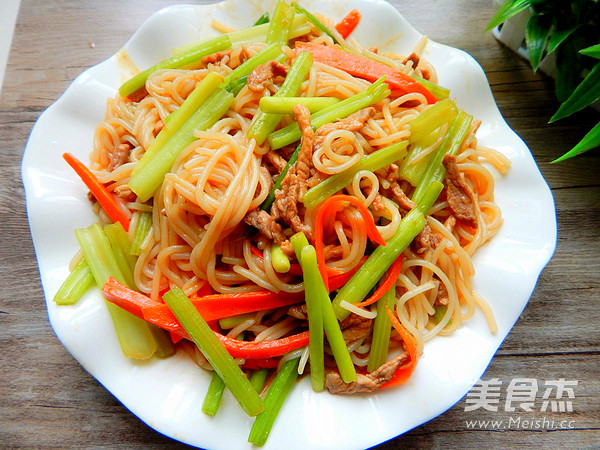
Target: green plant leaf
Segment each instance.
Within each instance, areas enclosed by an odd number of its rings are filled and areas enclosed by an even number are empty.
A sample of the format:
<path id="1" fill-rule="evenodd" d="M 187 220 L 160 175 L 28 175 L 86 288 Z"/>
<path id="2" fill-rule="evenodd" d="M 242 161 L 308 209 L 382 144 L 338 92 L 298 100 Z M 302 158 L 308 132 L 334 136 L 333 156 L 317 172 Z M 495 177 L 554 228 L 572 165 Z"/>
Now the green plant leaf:
<path id="1" fill-rule="evenodd" d="M 551 21 L 547 15 L 534 14 L 530 18 L 526 26 L 525 37 L 526 44 L 529 54 L 530 62 L 534 72 L 536 72 L 543 56 L 551 25 Z"/>
<path id="2" fill-rule="evenodd" d="M 554 122 L 572 114 L 599 100 L 600 100 L 600 61 L 592 69 L 567 100 L 562 103 L 558 110 L 550 120 L 550 122 Z"/>
<path id="3" fill-rule="evenodd" d="M 553 163 L 560 162 L 585 152 L 594 148 L 600 146 L 600 121 L 597 125 L 592 128 L 576 146 L 566 153 L 552 162 Z"/>
<path id="4" fill-rule="evenodd" d="M 557 69 L 555 81 L 555 95 L 557 100 L 561 103 L 565 101 L 570 96 L 577 86 L 580 81 L 581 65 L 581 57 L 578 52 L 579 48 L 576 34 L 572 34 L 569 38 L 565 39 L 561 46 L 557 48 L 556 57 L 556 67 Z"/>
<path id="5" fill-rule="evenodd" d="M 554 52 L 558 46 L 562 44 L 562 42 L 566 39 L 575 31 L 580 27 L 578 26 L 573 27 L 561 30 L 554 30 L 551 35 L 549 39 L 548 46 L 548 54 Z"/>
<path id="6" fill-rule="evenodd" d="M 507 20 L 522 11 L 528 8 L 530 4 L 530 0 L 507 0 L 498 10 L 489 23 L 485 30 L 486 32 L 489 31 Z"/>
<path id="7" fill-rule="evenodd" d="M 595 58 L 600 59 L 600 44 L 598 44 L 586 48 L 581 50 L 580 51 L 579 53 L 583 55 L 588 56 Z"/>

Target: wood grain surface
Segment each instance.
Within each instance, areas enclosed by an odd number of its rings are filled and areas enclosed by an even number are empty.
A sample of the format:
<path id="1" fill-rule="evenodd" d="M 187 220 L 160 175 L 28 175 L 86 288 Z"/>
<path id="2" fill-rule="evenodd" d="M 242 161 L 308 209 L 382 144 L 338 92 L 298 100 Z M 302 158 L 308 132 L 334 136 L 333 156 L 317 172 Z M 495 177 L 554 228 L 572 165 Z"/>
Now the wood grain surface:
<path id="1" fill-rule="evenodd" d="M 391 2 L 417 29 L 434 40 L 463 49 L 475 57 L 485 70 L 501 113 L 530 148 L 555 197 L 559 232 L 556 253 L 542 274 L 527 308 L 491 363 L 482 379 L 500 378 L 506 386 L 513 378 L 534 378 L 541 384 L 546 380 L 577 380 L 572 412 L 541 413 L 507 412 L 466 411 L 464 399 L 444 414 L 402 436 L 381 445 L 381 449 L 402 448 L 510 448 L 515 447 L 588 448 L 600 446 L 600 181 L 600 151 L 595 151 L 555 166 L 549 163 L 574 145 L 600 118 L 597 112 L 587 110 L 550 126 L 547 121 L 557 107 L 552 95 L 552 81 L 532 73 L 528 65 L 482 31 L 493 13 L 491 0 L 407 0 Z M 149 15 L 176 0 L 116 1 L 22 0 L 0 104 L 0 447 L 13 448 L 142 448 L 185 447 L 151 429 L 130 413 L 98 383 L 64 350 L 49 325 L 28 225 L 20 169 L 23 151 L 31 128 L 43 110 L 53 103 L 79 73 L 115 53 Z M 557 427 L 514 426 L 504 429 L 466 426 L 468 420 L 532 419 L 536 417 L 556 421 Z M 506 397 L 503 389 L 501 406 Z"/>

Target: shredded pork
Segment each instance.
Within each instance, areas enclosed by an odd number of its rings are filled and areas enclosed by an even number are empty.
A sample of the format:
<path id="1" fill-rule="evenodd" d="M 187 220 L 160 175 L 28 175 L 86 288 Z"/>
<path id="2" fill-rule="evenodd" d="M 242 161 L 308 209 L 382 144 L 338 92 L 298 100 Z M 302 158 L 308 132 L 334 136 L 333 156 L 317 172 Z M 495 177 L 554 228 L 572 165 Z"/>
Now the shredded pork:
<path id="1" fill-rule="evenodd" d="M 269 81 L 278 76 L 285 76 L 287 73 L 287 68 L 282 64 L 273 60 L 266 63 L 255 68 L 253 72 L 248 76 L 247 87 L 253 92 L 263 92 L 268 85 Z"/>
<path id="2" fill-rule="evenodd" d="M 476 204 L 475 195 L 464 179 L 464 175 L 459 171 L 456 161 L 456 157 L 451 155 L 445 155 L 443 162 L 446 169 L 445 186 L 447 200 L 450 207 L 457 219 L 469 224 L 477 227 Z"/>
<path id="3" fill-rule="evenodd" d="M 338 372 L 334 371 L 329 371 L 326 375 L 326 386 L 330 393 L 335 394 L 344 394 L 365 393 L 375 391 L 391 379 L 396 371 L 409 360 L 408 354 L 404 353 L 385 363 L 372 373 L 364 374 L 357 374 L 357 381 L 349 383 L 345 383 Z"/>

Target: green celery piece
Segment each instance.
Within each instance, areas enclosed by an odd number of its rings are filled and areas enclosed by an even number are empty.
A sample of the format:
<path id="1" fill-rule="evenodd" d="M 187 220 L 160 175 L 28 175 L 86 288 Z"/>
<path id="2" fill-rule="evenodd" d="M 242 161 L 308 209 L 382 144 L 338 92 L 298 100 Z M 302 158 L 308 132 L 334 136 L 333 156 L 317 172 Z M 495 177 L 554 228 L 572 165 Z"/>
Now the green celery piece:
<path id="1" fill-rule="evenodd" d="M 337 97 L 284 97 L 276 96 L 279 92 L 273 96 L 261 98 L 259 104 L 261 111 L 265 113 L 278 114 L 292 114 L 294 106 L 298 104 L 306 106 L 311 113 L 319 111 L 327 107 L 334 105 L 340 101 Z"/>
<path id="2" fill-rule="evenodd" d="M 280 44 L 271 44 L 254 56 L 247 60 L 227 75 L 221 85 L 221 87 L 226 88 L 231 83 L 253 72 L 255 68 L 272 60 L 275 60 L 283 54 L 282 49 Z"/>
<path id="3" fill-rule="evenodd" d="M 268 390 L 264 401 L 265 409 L 255 420 L 249 435 L 248 442 L 257 446 L 263 446 L 266 442 L 278 414 L 286 397 L 287 397 L 298 377 L 298 371 L 299 357 L 285 363 L 277 374 L 273 382 Z"/>
<path id="4" fill-rule="evenodd" d="M 266 42 L 266 37 L 269 27 L 269 23 L 265 23 L 224 34 L 230 39 L 232 48 L 238 47 L 244 44 L 255 42 Z M 293 21 L 292 28 L 289 34 L 289 38 L 292 39 L 302 36 L 309 33 L 311 29 L 304 14 L 296 14 Z M 188 50 L 198 45 L 203 42 L 195 42 L 197 43 L 186 44 L 182 46 L 174 48 L 172 52 L 176 55 Z"/>
<path id="5" fill-rule="evenodd" d="M 139 173 L 142 169 L 163 147 L 174 135 L 199 109 L 223 80 L 223 76 L 210 71 L 188 96 L 178 109 L 169 115 L 162 130 L 158 134 L 136 165 L 132 171 L 132 175 Z"/>
<path id="6" fill-rule="evenodd" d="M 457 113 L 457 109 L 455 103 L 448 99 L 439 102 L 409 122 L 411 130 L 410 142 L 411 147 L 407 156 L 400 167 L 399 173 L 402 178 L 408 181 L 414 186 L 418 185 L 428 165 L 431 155 L 422 156 L 423 152 L 432 145 L 438 138 L 438 131 L 441 126 L 454 120 Z"/>
<path id="7" fill-rule="evenodd" d="M 362 170 L 375 171 L 395 162 L 403 159 L 406 154 L 408 141 L 401 141 L 378 150 L 366 156 L 353 166 L 346 170 L 330 177 L 311 188 L 303 195 L 302 200 L 303 204 L 307 207 L 312 207 L 321 203 L 325 200 L 351 183 L 356 173 Z"/>
<path id="8" fill-rule="evenodd" d="M 269 23 L 269 14 L 270 13 L 266 12 L 259 17 L 253 25 L 254 26 L 256 26 Z"/>
<path id="9" fill-rule="evenodd" d="M 432 319 L 435 324 L 439 324 L 441 322 L 445 315 L 447 311 L 447 306 L 443 305 L 437 305 L 434 307 L 435 311 L 435 312 Z M 452 324 L 452 319 L 450 319 L 447 324 L 448 325 Z"/>
<path id="10" fill-rule="evenodd" d="M 372 341 L 367 368 L 368 372 L 373 372 L 386 362 L 389 349 L 390 339 L 392 324 L 386 312 L 386 307 L 393 311 L 396 299 L 395 291 L 395 287 L 392 287 L 377 301 L 377 315 L 374 320 Z"/>
<path id="11" fill-rule="evenodd" d="M 104 227 L 104 232 L 111 244 L 112 249 L 120 269 L 126 281 L 126 285 L 136 290 L 136 285 L 134 277 L 134 270 L 137 258 L 130 253 L 131 243 L 128 233 L 125 232 L 121 224 L 117 222 Z M 170 356 L 174 353 L 175 349 L 172 341 L 165 330 L 161 329 L 154 325 L 148 324 L 149 329 L 157 346 L 155 355 L 161 358 Z"/>
<path id="12" fill-rule="evenodd" d="M 600 99 L 600 61 L 592 69 L 567 100 L 562 103 L 557 111 L 550 120 L 551 123 L 569 116 L 594 103 Z"/>
<path id="13" fill-rule="evenodd" d="M 224 35 L 199 44 L 181 53 L 159 63 L 143 71 L 126 82 L 118 89 L 121 96 L 126 97 L 143 87 L 149 75 L 158 70 L 163 69 L 175 69 L 187 66 L 198 61 L 203 57 L 211 54 L 231 48 L 231 41 L 228 36 Z"/>
<path id="14" fill-rule="evenodd" d="M 289 169 L 297 160 L 299 152 L 301 148 L 301 143 L 296 148 L 288 161 L 281 172 L 276 179 L 274 184 L 269 194 L 263 203 L 262 203 L 260 208 L 263 210 L 268 211 L 275 199 L 275 191 L 281 188 L 281 184 L 287 173 Z"/>
<path id="15" fill-rule="evenodd" d="M 278 98 L 283 97 L 294 96 L 299 93 L 302 83 L 306 78 L 312 65 L 313 59 L 311 53 L 307 51 L 299 54 L 292 65 L 281 87 L 273 96 Z M 260 111 L 253 121 L 248 131 L 248 137 L 256 140 L 259 145 L 262 144 L 277 126 L 283 117 L 283 114 L 271 114 Z"/>
<path id="16" fill-rule="evenodd" d="M 526 44 L 529 54 L 530 62 L 534 72 L 536 72 L 542 59 L 543 55 L 553 22 L 545 15 L 533 14 L 527 22 L 525 33 L 525 38 Z"/>
<path id="17" fill-rule="evenodd" d="M 434 181 L 443 182 L 446 172 L 443 163 L 444 155 L 456 155 L 462 143 L 468 134 L 470 130 L 473 118 L 462 110 L 460 110 L 457 116 L 454 120 L 449 128 L 444 140 L 430 157 L 416 188 L 412 198 L 416 203 L 420 203 L 422 197 L 425 193 L 429 185 Z"/>
<path id="18" fill-rule="evenodd" d="M 131 243 L 129 251 L 129 255 L 139 256 L 141 253 L 141 247 L 152 228 L 152 213 L 145 211 L 139 211 L 135 213 L 133 213 L 138 215 L 137 223 Z"/>
<path id="19" fill-rule="evenodd" d="M 159 358 L 166 358 L 172 356 L 175 352 L 175 347 L 171 338 L 169 334 L 163 329 L 151 324 L 148 324 L 150 330 L 157 345 L 157 348 L 155 352 L 155 356 Z"/>
<path id="20" fill-rule="evenodd" d="M 250 383 L 259 394 L 261 393 L 264 387 L 268 373 L 268 369 L 264 368 L 253 371 L 250 376 Z"/>
<path id="21" fill-rule="evenodd" d="M 324 344 L 323 333 L 324 329 L 323 316 L 323 309 L 321 305 L 325 302 L 330 303 L 330 301 L 317 265 L 316 254 L 314 247 L 309 245 L 302 249 L 299 260 L 303 271 L 303 277 L 305 289 L 305 299 L 307 308 L 309 335 L 309 348 L 310 376 L 312 388 L 316 392 L 324 391 L 325 385 L 324 356 Z M 337 349 L 348 356 L 348 352 L 342 336 L 343 348 Z M 353 365 L 351 359 L 352 370 L 346 377 L 352 378 L 352 372 L 356 375 Z M 338 366 L 341 374 L 344 362 L 347 366 L 347 359 L 343 357 L 342 367 Z M 334 350 L 334 358 L 336 354 Z M 334 320 L 337 322 L 334 315 Z"/>
<path id="22" fill-rule="evenodd" d="M 356 303 L 364 299 L 369 292 L 381 278 L 385 272 L 407 247 L 423 228 L 425 224 L 425 218 L 419 208 L 413 208 L 402 220 L 396 232 L 387 242 L 387 246 L 378 246 L 353 276 L 338 292 L 333 301 L 333 308 L 338 319 L 343 320 L 351 313 L 340 306 L 342 299 L 352 304 Z"/>
<path id="23" fill-rule="evenodd" d="M 104 232 L 109 240 L 118 265 L 126 281 L 126 285 L 133 288 L 136 286 L 134 278 L 134 269 L 137 258 L 129 253 L 131 246 L 131 242 L 127 233 L 119 222 L 104 226 Z"/>
<path id="24" fill-rule="evenodd" d="M 87 290 L 95 284 L 94 277 L 84 257 L 77 264 L 59 288 L 54 297 L 53 298 L 54 302 L 59 305 L 71 305 L 77 303 Z"/>
<path id="25" fill-rule="evenodd" d="M 391 92 L 384 83 L 385 77 L 381 77 L 364 91 L 321 110 L 316 113 L 311 115 L 311 123 L 313 127 L 318 128 L 323 125 L 348 116 L 362 109 L 380 101 L 387 97 Z M 296 122 L 274 132 L 268 139 L 271 149 L 277 149 L 293 143 L 300 139 L 301 133 Z"/>
<path id="26" fill-rule="evenodd" d="M 247 83 L 248 75 L 247 75 L 231 82 L 227 85 L 225 89 L 230 92 L 235 96 L 237 96 L 240 91 L 245 87 Z"/>
<path id="27" fill-rule="evenodd" d="M 203 412 L 211 416 L 215 416 L 218 410 L 225 388 L 225 384 L 219 375 L 215 372 L 213 372 L 211 378 L 208 389 L 203 402 L 202 409 Z"/>
<path id="28" fill-rule="evenodd" d="M 175 287 L 163 295 L 164 300 L 185 330 L 203 354 L 248 415 L 255 416 L 261 413 L 265 407 L 260 397 L 233 358 L 228 352 L 182 290 Z"/>
<path id="29" fill-rule="evenodd" d="M 455 104 L 450 98 L 437 103 L 413 119 L 408 123 L 411 132 L 410 141 L 414 142 L 424 138 L 443 125 L 453 120 L 457 113 L 457 109 Z"/>
<path id="30" fill-rule="evenodd" d="M 231 329 L 235 327 L 241 323 L 247 320 L 252 318 L 256 313 L 247 313 L 243 314 L 219 319 L 219 324 L 220 328 L 224 329 Z"/>
<path id="31" fill-rule="evenodd" d="M 433 83 L 430 81 L 420 77 L 412 76 L 418 83 L 422 85 L 426 88 L 439 100 L 444 100 L 449 98 L 450 93 L 449 89 Z"/>
<path id="32" fill-rule="evenodd" d="M 100 224 L 96 223 L 86 228 L 75 230 L 75 235 L 98 286 L 103 286 L 107 279 L 111 276 L 124 285 L 125 279 L 119 267 L 109 241 Z M 157 345 L 149 328 L 149 324 L 112 303 L 105 301 L 113 322 L 121 349 L 126 357 L 137 359 L 148 359 L 156 352 Z"/>
<path id="33" fill-rule="evenodd" d="M 291 242 L 297 258 L 302 268 L 305 286 L 305 298 L 309 319 L 309 353 L 311 368 L 311 383 L 314 390 L 318 393 L 324 389 L 324 364 L 323 331 L 324 330 L 342 379 L 347 383 L 357 380 L 356 371 L 345 342 L 328 294 L 317 264 L 316 253 L 314 247 L 310 245 L 304 233 L 298 232 L 291 237 Z M 312 311 L 312 322 L 311 315 L 308 311 Z"/>
<path id="34" fill-rule="evenodd" d="M 322 31 L 328 36 L 332 39 L 335 44 L 341 44 L 338 40 L 327 27 L 312 14 L 308 11 L 299 5 L 295 2 L 292 2 L 292 6 L 300 13 L 305 14 L 309 22 L 310 22 Z"/>
<path id="35" fill-rule="evenodd" d="M 266 40 L 267 44 L 287 44 L 289 34 L 290 33 L 295 15 L 295 10 L 283 0 L 280 0 L 276 3 L 267 33 Z"/>
<path id="36" fill-rule="evenodd" d="M 272 265 L 275 271 L 279 273 L 288 273 L 291 267 L 290 261 L 287 255 L 283 251 L 279 245 L 273 244 L 271 247 L 271 257 Z"/>
<path id="37" fill-rule="evenodd" d="M 579 53 L 583 55 L 592 57 L 598 59 L 600 59 L 600 44 L 598 44 L 586 48 L 581 50 L 580 51 Z"/>
<path id="38" fill-rule="evenodd" d="M 485 30 L 486 32 L 491 30 L 497 26 L 501 24 L 510 18 L 526 9 L 530 6 L 530 0 L 507 0 L 498 10 L 491 20 L 487 26 Z"/>
<path id="39" fill-rule="evenodd" d="M 133 192 L 144 202 L 151 198 L 162 183 L 165 175 L 170 171 L 175 160 L 181 151 L 196 139 L 194 134 L 196 130 L 204 131 L 213 125 L 229 110 L 234 98 L 232 94 L 222 89 L 217 89 L 206 101 L 201 108 L 194 113 L 173 135 L 144 167 L 144 168 L 130 178 L 129 185 Z"/>
<path id="40" fill-rule="evenodd" d="M 421 197 L 418 203 L 418 208 L 424 216 L 426 215 L 433 205 L 437 199 L 445 186 L 441 181 L 433 180 L 427 187 L 426 191 Z M 445 174 L 445 168 L 444 171 Z M 413 198 L 414 201 L 414 195 Z"/>
<path id="41" fill-rule="evenodd" d="M 576 146 L 566 153 L 552 162 L 553 163 L 560 162 L 600 146 L 600 123 L 599 123 L 593 127 Z"/>

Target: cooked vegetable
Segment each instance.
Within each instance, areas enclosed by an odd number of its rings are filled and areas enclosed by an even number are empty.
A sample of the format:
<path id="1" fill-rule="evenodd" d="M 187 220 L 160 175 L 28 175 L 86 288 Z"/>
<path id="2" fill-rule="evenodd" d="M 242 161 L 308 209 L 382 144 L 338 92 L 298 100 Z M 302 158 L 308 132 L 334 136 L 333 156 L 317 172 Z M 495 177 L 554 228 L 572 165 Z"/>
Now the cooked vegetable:
<path id="1" fill-rule="evenodd" d="M 173 288 L 162 297 L 186 331 L 220 377 L 247 414 L 253 417 L 264 411 L 265 407 L 261 399 L 239 367 L 217 338 L 206 322 L 194 307 L 182 290 L 178 288 Z"/>

